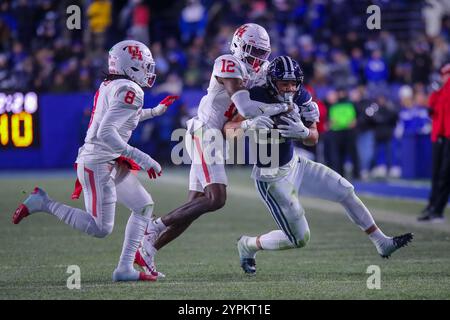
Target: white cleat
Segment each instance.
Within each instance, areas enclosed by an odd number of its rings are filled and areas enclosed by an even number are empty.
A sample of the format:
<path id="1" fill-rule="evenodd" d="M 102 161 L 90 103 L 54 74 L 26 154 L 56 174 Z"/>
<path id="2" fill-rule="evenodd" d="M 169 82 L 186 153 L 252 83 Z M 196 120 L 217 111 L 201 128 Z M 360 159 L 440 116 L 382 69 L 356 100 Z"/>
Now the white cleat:
<path id="1" fill-rule="evenodd" d="M 159 230 L 153 225 L 154 221 L 151 221 L 148 226 L 145 234 L 140 246 L 135 255 L 135 259 L 134 263 L 135 263 L 144 269 L 145 273 L 155 276 L 159 279 L 165 278 L 165 274 L 162 273 L 156 270 L 156 267 L 154 261 L 154 256 L 149 254 L 149 252 L 154 252 L 154 245 L 160 234 Z"/>
<path id="2" fill-rule="evenodd" d="M 150 221 L 145 234 L 144 235 L 141 245 L 146 251 L 147 252 L 151 252 L 154 247 L 154 245 L 160 234 L 160 233 L 157 228 L 154 227 L 153 222 L 154 221 Z"/>
<path id="3" fill-rule="evenodd" d="M 378 252 L 382 258 L 386 258 L 388 259 L 392 253 L 401 248 L 408 245 L 408 243 L 412 241 L 413 237 L 413 233 L 409 233 L 391 238 L 388 239 L 381 244 L 376 246 Z"/>
<path id="4" fill-rule="evenodd" d="M 148 255 L 143 247 L 139 247 L 139 248 L 136 253 L 134 263 L 135 263 L 144 269 L 145 273 L 153 276 L 159 279 L 165 278 L 165 274 L 156 270 L 156 267 L 154 261 L 154 257 L 150 255 Z"/>
<path id="5" fill-rule="evenodd" d="M 156 281 L 157 279 L 155 276 L 134 270 L 135 269 L 127 270 L 123 270 L 115 269 L 112 276 L 112 280 L 115 282 L 124 281 Z"/>
<path id="6" fill-rule="evenodd" d="M 256 255 L 256 251 L 252 249 L 248 248 L 247 243 L 248 239 L 250 239 L 250 237 L 243 235 L 238 239 L 237 246 L 240 258 L 242 259 L 245 258 L 249 258 L 254 259 Z"/>
<path id="7" fill-rule="evenodd" d="M 238 240 L 237 245 L 240 261 L 240 265 L 244 272 L 249 275 L 255 275 L 256 273 L 256 259 L 255 261 L 256 252 L 248 247 L 247 244 L 247 240 L 251 237 L 245 236 L 241 236 Z"/>
<path id="8" fill-rule="evenodd" d="M 36 187 L 33 191 L 27 198 L 15 211 L 13 215 L 12 221 L 14 224 L 18 224 L 24 218 L 35 212 L 40 212 L 44 211 L 46 205 L 50 200 L 47 193 L 41 188 Z"/>

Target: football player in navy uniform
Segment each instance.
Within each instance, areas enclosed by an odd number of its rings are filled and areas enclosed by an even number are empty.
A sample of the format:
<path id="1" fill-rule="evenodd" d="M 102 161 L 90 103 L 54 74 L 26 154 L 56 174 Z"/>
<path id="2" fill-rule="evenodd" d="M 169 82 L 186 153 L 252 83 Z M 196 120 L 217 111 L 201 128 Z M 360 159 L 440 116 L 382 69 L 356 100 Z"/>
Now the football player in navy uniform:
<path id="1" fill-rule="evenodd" d="M 251 98 L 265 103 L 288 102 L 293 110 L 271 118 L 272 122 L 266 126 L 272 136 L 267 138 L 266 142 L 258 141 L 258 145 L 268 143 L 268 156 L 263 159 L 258 149 L 257 160 L 252 173 L 256 188 L 262 200 L 270 212 L 278 228 L 257 236 L 241 236 L 237 244 L 241 266 L 246 274 L 255 274 L 256 270 L 255 255 L 260 250 L 281 250 L 305 247 L 310 238 L 310 232 L 304 209 L 300 202 L 300 196 L 306 195 L 339 203 L 344 207 L 349 218 L 367 234 L 381 256 L 386 258 L 412 240 L 413 235 L 409 233 L 395 237 L 386 236 L 375 223 L 371 214 L 355 193 L 353 185 L 337 173 L 324 165 L 307 159 L 294 153 L 293 142 L 296 140 L 308 145 L 315 145 L 319 138 L 316 126 L 319 116 L 318 109 L 307 90 L 303 88 L 303 73 L 298 63 L 288 56 L 281 56 L 274 59 L 267 68 L 266 84 L 249 90 Z M 231 121 L 225 124 L 224 129 L 229 138 L 243 133 L 241 123 L 246 120 L 237 114 Z M 269 163 L 264 163 L 266 158 L 272 159 Z"/>

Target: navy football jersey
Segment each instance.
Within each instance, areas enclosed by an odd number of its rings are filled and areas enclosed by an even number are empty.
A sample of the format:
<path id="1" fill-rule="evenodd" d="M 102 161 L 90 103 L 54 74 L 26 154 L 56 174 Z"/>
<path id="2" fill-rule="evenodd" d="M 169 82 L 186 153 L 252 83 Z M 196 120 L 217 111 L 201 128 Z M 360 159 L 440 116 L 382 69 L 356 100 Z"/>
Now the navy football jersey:
<path id="1" fill-rule="evenodd" d="M 293 143 L 292 139 L 280 137 L 279 148 L 279 166 L 282 166 L 288 163 L 292 159 L 294 151 L 293 148 Z M 251 99 L 257 101 L 268 103 L 280 103 L 277 99 L 269 93 L 269 90 L 265 87 L 257 86 L 249 90 Z M 311 96 L 307 90 L 302 87 L 299 92 L 294 101 L 299 107 L 308 102 L 312 99 Z M 257 160 L 256 165 L 261 168 L 272 167 L 272 163 L 262 163 L 262 162 L 259 156 L 259 144 L 257 144 L 257 153 L 256 157 Z M 267 157 L 272 158 L 272 149 L 270 143 L 267 147 Z M 302 117 L 302 121 L 308 126 L 312 124 L 308 125 Z M 270 139 L 270 133 L 268 138 Z"/>

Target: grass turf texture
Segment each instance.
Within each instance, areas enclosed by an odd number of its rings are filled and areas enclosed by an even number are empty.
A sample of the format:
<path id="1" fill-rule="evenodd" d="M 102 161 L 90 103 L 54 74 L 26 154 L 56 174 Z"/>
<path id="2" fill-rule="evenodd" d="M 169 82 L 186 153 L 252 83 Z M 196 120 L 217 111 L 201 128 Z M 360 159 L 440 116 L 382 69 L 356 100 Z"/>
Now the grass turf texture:
<path id="1" fill-rule="evenodd" d="M 110 278 L 120 255 L 125 226 L 130 212 L 122 206 L 118 205 L 114 233 L 105 239 L 95 239 L 74 230 L 49 215 L 40 213 L 25 219 L 18 226 L 11 224 L 11 216 L 16 207 L 25 197 L 21 190 L 31 191 L 35 185 L 43 186 L 54 199 L 84 208 L 83 200 L 70 201 L 73 179 L 69 176 L 29 175 L 25 177 L 0 176 L 0 299 L 448 299 L 450 295 L 450 228 L 448 222 L 439 229 L 418 224 L 391 222 L 386 217 L 378 223 L 386 234 L 395 235 L 411 231 L 415 233 L 415 239 L 411 245 L 398 251 L 388 260 L 381 259 L 363 232 L 349 221 L 341 207 L 333 204 L 332 210 L 321 210 L 319 200 L 312 209 L 305 205 L 311 232 L 311 240 L 306 248 L 276 252 L 260 252 L 257 257 L 258 273 L 256 277 L 247 277 L 240 269 L 235 240 L 242 234 L 255 235 L 275 229 L 275 225 L 265 207 L 259 200 L 249 177 L 250 170 L 229 170 L 230 183 L 228 201 L 224 209 L 202 217 L 182 236 L 159 252 L 156 260 L 158 268 L 168 276 L 165 280 L 152 283 L 113 283 Z M 156 203 L 155 215 L 163 215 L 186 200 L 187 170 L 170 169 L 156 183 L 142 177 L 143 184 L 149 189 Z M 424 205 L 416 202 L 370 198 L 363 198 L 377 219 L 377 211 L 391 211 L 411 219 Z M 369 265 L 378 265 L 381 269 L 381 290 L 369 290 L 366 285 L 367 277 L 366 270 Z M 69 265 L 78 265 L 81 269 L 81 290 L 67 290 L 66 283 L 69 276 L 66 272 Z"/>

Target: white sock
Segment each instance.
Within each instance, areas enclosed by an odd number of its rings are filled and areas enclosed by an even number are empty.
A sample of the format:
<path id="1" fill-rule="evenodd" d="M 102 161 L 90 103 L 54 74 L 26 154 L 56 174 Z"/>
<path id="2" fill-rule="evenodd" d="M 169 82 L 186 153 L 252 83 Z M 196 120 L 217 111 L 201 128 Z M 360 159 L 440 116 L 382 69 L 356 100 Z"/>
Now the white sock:
<path id="1" fill-rule="evenodd" d="M 133 266 L 135 254 L 144 235 L 145 230 L 149 220 L 142 216 L 133 212 L 130 216 L 126 227 L 125 234 L 122 251 L 118 265 L 118 269 L 125 270 L 134 270 Z"/>
<path id="2" fill-rule="evenodd" d="M 368 235 L 369 238 L 373 243 L 376 246 L 382 245 L 386 240 L 390 240 L 390 238 L 385 235 L 378 227 L 376 230 Z"/>
<path id="3" fill-rule="evenodd" d="M 152 231 L 156 230 L 158 234 L 159 234 L 166 230 L 167 228 L 162 221 L 161 218 L 159 218 L 149 222 L 146 232 L 149 233 Z"/>
<path id="4" fill-rule="evenodd" d="M 283 250 L 293 248 L 294 246 L 289 240 L 287 236 L 285 235 L 283 231 L 279 230 L 275 230 L 268 233 L 264 234 L 259 237 L 259 241 L 263 250 Z M 255 247 L 256 245 L 256 240 L 255 242 Z"/>
<path id="5" fill-rule="evenodd" d="M 261 250 L 258 246 L 257 243 L 257 237 L 249 237 L 245 239 L 245 245 L 247 248 L 256 252 L 256 251 Z"/>
<path id="6" fill-rule="evenodd" d="M 89 213 L 77 208 L 71 207 L 55 201 L 51 200 L 45 204 L 45 212 L 52 214 L 60 220 L 69 225 L 73 228 L 88 234 L 92 236 L 96 236 L 102 233 L 98 227 L 94 218 Z"/>

